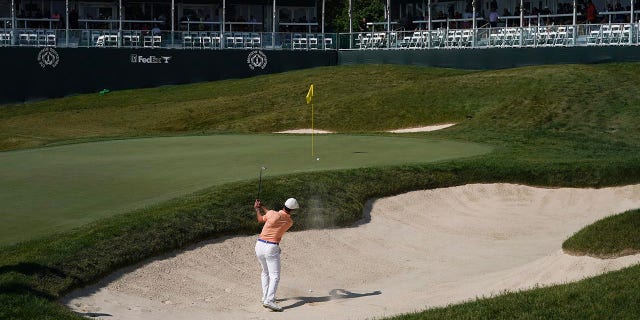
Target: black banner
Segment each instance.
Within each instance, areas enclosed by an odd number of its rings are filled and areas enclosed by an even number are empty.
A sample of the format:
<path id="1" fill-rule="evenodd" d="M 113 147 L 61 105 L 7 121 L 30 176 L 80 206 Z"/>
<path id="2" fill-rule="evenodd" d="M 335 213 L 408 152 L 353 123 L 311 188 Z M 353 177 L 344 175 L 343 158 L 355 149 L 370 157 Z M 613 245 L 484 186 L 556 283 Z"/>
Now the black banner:
<path id="1" fill-rule="evenodd" d="M 66 96 L 73 94 L 98 92 L 104 89 L 115 90 L 150 87 L 248 77 L 314 67 L 337 65 L 337 55 L 336 51 L 238 50 L 196 50 L 89 48 L 33 48 L 9 47 L 0 49 L 0 68 L 4 75 L 0 81 L 0 103 L 18 102 L 31 100 Z"/>
<path id="2" fill-rule="evenodd" d="M 586 64 L 616 62 L 633 62 L 640 61 L 640 46 L 586 46 L 584 47 L 549 47 L 527 48 L 480 48 L 413 50 L 365 50 L 339 51 L 339 64 L 391 64 L 414 65 L 479 70 L 501 69 L 535 65 L 556 64 Z"/>

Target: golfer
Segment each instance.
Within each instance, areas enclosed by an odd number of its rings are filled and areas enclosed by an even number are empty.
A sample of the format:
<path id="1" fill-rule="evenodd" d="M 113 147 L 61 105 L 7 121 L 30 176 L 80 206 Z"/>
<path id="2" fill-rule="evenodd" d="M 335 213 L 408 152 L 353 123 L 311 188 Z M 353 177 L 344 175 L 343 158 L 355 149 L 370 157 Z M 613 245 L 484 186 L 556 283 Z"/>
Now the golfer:
<path id="1" fill-rule="evenodd" d="M 275 296 L 280 277 L 280 255 L 281 251 L 279 245 L 283 235 L 293 224 L 291 217 L 291 212 L 299 207 L 297 200 L 293 198 L 286 199 L 283 209 L 279 211 L 269 210 L 263 206 L 259 199 L 255 200 L 254 207 L 258 222 L 265 224 L 255 246 L 255 251 L 262 268 L 261 278 L 262 288 L 262 298 L 263 306 L 273 311 L 279 312 L 283 310 L 275 302 Z"/>

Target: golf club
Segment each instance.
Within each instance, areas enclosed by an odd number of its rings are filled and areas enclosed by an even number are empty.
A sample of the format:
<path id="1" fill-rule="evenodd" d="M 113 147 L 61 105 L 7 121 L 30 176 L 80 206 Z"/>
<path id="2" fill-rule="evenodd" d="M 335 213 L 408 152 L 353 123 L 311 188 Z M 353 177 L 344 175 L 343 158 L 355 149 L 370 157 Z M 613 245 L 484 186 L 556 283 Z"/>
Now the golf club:
<path id="1" fill-rule="evenodd" d="M 258 194 L 256 199 L 260 199 L 261 188 L 262 180 L 262 172 L 267 169 L 267 168 L 263 166 L 260 168 L 259 181 L 259 185 Z"/>

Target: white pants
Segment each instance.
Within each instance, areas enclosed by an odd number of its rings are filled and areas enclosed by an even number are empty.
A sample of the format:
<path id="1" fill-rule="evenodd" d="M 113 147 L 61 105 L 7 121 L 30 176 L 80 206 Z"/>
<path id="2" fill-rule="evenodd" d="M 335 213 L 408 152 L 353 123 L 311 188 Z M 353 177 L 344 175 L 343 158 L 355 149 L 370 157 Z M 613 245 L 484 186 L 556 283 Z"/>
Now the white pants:
<path id="1" fill-rule="evenodd" d="M 268 244 L 257 240 L 255 248 L 257 258 L 261 265 L 262 269 L 261 278 L 263 295 L 261 300 L 265 303 L 275 302 L 275 296 L 280 277 L 280 256 L 281 250 L 279 246 L 275 244 Z"/>

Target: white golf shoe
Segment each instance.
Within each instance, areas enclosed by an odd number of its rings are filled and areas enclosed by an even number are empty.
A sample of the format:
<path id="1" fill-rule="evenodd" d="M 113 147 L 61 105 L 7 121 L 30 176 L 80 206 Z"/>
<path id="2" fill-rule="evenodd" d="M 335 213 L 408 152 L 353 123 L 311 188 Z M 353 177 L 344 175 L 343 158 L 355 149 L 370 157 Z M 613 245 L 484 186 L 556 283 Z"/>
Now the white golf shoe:
<path id="1" fill-rule="evenodd" d="M 281 312 L 284 310 L 274 302 L 263 302 L 263 305 L 264 307 L 276 312 Z"/>

